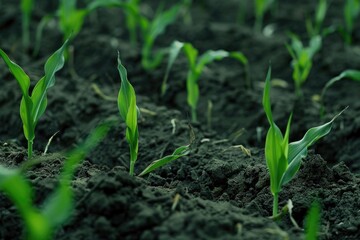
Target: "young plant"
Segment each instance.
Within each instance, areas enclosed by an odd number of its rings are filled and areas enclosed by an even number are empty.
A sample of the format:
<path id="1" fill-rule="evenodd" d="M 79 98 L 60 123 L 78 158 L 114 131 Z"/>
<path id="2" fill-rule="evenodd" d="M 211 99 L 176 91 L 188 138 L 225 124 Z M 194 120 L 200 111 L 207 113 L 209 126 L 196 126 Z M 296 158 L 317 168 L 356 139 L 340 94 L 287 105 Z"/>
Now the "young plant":
<path id="1" fill-rule="evenodd" d="M 10 60 L 10 59 L 4 51 L 0 49 L 0 55 L 17 81 L 21 89 L 22 94 L 22 98 L 20 106 L 20 115 L 22 120 L 24 135 L 28 142 L 28 159 L 31 159 L 33 154 L 33 142 L 35 138 L 35 129 L 39 119 L 45 112 L 47 105 L 47 92 L 55 83 L 55 73 L 64 67 L 64 57 L 63 53 L 68 41 L 64 41 L 66 42 L 53 54 L 47 60 L 44 67 L 45 75 L 37 83 L 33 89 L 31 94 L 29 93 L 30 87 L 30 78 L 19 65 Z"/>
<path id="2" fill-rule="evenodd" d="M 346 0 L 344 7 L 344 14 L 345 26 L 342 28 L 340 28 L 340 32 L 342 35 L 346 44 L 351 45 L 352 41 L 352 35 L 353 33 L 355 20 L 359 17 L 360 11 L 360 0 Z"/>
<path id="3" fill-rule="evenodd" d="M 44 202 L 41 209 L 37 208 L 33 201 L 34 192 L 30 184 L 23 175 L 23 171 L 27 169 L 29 165 L 25 164 L 26 168 L 10 169 L 0 165 L 0 190 L 4 192 L 11 200 L 19 212 L 24 222 L 26 239 L 33 240 L 46 240 L 53 239 L 54 234 L 59 227 L 64 224 L 71 214 L 74 207 L 73 198 L 73 192 L 71 186 L 71 181 L 77 167 L 85 157 L 87 153 L 97 145 L 105 136 L 109 129 L 109 125 L 103 124 L 94 130 L 82 145 L 69 153 L 59 180 L 59 185 Z"/>
<path id="4" fill-rule="evenodd" d="M 157 37 L 163 33 L 169 25 L 173 23 L 176 19 L 178 15 L 181 8 L 181 4 L 178 4 L 165 11 L 158 10 L 156 15 L 152 21 L 143 16 L 139 17 L 142 36 L 144 42 L 143 43 L 141 52 L 142 54 L 142 60 L 141 62 L 144 69 L 149 70 L 155 69 L 161 62 L 163 58 L 166 51 L 161 50 L 157 52 L 153 53 L 153 46 Z"/>
<path id="5" fill-rule="evenodd" d="M 325 108 L 324 101 L 325 95 L 328 89 L 337 82 L 344 79 L 349 79 L 355 81 L 360 82 L 360 71 L 356 70 L 353 70 L 349 69 L 351 70 L 346 70 L 342 72 L 342 73 L 328 81 L 324 87 L 321 94 L 320 99 L 321 106 L 320 109 L 320 115 L 322 118 L 325 112 Z"/>
<path id="6" fill-rule="evenodd" d="M 198 81 L 206 65 L 207 65 L 215 61 L 218 61 L 228 57 L 235 59 L 241 63 L 245 68 L 245 75 L 247 85 L 250 89 L 251 83 L 248 74 L 248 61 L 244 54 L 240 52 L 229 52 L 222 50 L 212 51 L 214 50 L 209 50 L 204 53 L 200 56 L 198 56 L 198 50 L 194 48 L 192 44 L 175 41 L 170 48 L 169 60 L 163 82 L 161 91 L 163 96 L 167 89 L 167 80 L 171 69 L 174 62 L 182 49 L 185 54 L 189 64 L 189 69 L 186 80 L 187 90 L 188 95 L 187 98 L 188 105 L 190 106 L 192 119 L 193 123 L 197 121 L 197 113 L 196 111 L 199 98 L 199 86 Z"/>
<path id="7" fill-rule="evenodd" d="M 290 115 L 284 136 L 275 123 L 272 116 L 270 97 L 270 90 L 271 68 L 269 68 L 266 79 L 263 97 L 263 107 L 267 117 L 270 127 L 267 133 L 265 145 L 265 155 L 266 161 L 270 174 L 270 189 L 273 196 L 273 216 L 277 216 L 278 212 L 278 199 L 282 186 L 283 186 L 294 178 L 300 167 L 301 160 L 307 156 L 308 148 L 321 138 L 328 134 L 332 127 L 334 121 L 342 112 L 337 115 L 330 121 L 320 126 L 309 129 L 301 140 L 295 142 L 289 143 L 290 126 L 292 117 L 292 114 Z"/>
<path id="8" fill-rule="evenodd" d="M 118 57 L 118 70 L 120 75 L 121 81 L 121 85 L 118 96 L 118 105 L 120 116 L 126 125 L 126 139 L 129 145 L 130 151 L 130 163 L 129 174 L 133 176 L 134 174 L 134 170 L 138 155 L 138 145 L 139 137 L 137 119 L 138 113 L 138 109 L 136 103 L 136 95 L 134 89 L 129 81 L 127 77 L 127 72 L 126 68 L 121 64 L 120 54 Z M 188 154 L 190 145 L 185 145 L 187 146 L 182 146 L 176 149 L 172 155 L 166 156 L 151 163 L 145 170 L 141 172 L 139 176 L 142 176 L 168 163 Z"/>
<path id="9" fill-rule="evenodd" d="M 306 221 L 305 230 L 306 233 L 305 238 L 307 240 L 317 240 L 318 238 L 318 233 L 320 222 L 320 206 L 318 202 L 314 202 L 311 207 L 306 217 Z"/>
<path id="10" fill-rule="evenodd" d="M 255 9 L 254 7 L 255 13 L 255 23 L 254 27 L 255 31 L 260 32 L 262 31 L 263 25 L 263 20 L 265 13 L 269 10 L 271 6 L 274 2 L 274 0 L 255 0 Z"/>
<path id="11" fill-rule="evenodd" d="M 29 48 L 30 40 L 30 24 L 33 7 L 34 3 L 33 0 L 21 0 L 22 21 L 22 43 L 25 50 L 26 50 Z"/>
<path id="12" fill-rule="evenodd" d="M 291 56 L 293 60 L 292 61 L 293 72 L 292 76 L 295 84 L 295 91 L 297 96 L 301 98 L 302 94 L 301 87 L 307 79 L 312 67 L 312 62 L 313 56 L 321 49 L 322 41 L 321 36 L 315 36 L 311 38 L 308 47 L 304 47 L 302 43 L 299 38 L 294 35 L 291 36 L 292 40 L 291 45 L 286 44 L 287 49 Z"/>
<path id="13" fill-rule="evenodd" d="M 123 6 L 122 0 L 94 0 L 89 3 L 85 8 L 77 8 L 77 0 L 59 0 L 59 6 L 58 11 L 54 14 L 50 14 L 43 17 L 37 29 L 36 36 L 36 40 L 34 54 L 35 55 L 37 54 L 40 48 L 41 44 L 42 33 L 44 29 L 47 24 L 51 19 L 58 18 L 59 26 L 63 36 L 63 40 L 74 38 L 78 35 L 81 30 L 86 17 L 93 11 L 99 8 L 104 7 L 119 7 Z M 65 51 L 65 56 L 66 60 L 69 56 L 68 46 Z"/>
<path id="14" fill-rule="evenodd" d="M 322 26 L 327 12 L 328 6 L 327 0 L 318 0 L 318 4 L 316 10 L 314 20 L 314 22 L 309 18 L 306 19 L 306 28 L 309 36 L 312 37 L 319 35 L 322 35 Z"/>

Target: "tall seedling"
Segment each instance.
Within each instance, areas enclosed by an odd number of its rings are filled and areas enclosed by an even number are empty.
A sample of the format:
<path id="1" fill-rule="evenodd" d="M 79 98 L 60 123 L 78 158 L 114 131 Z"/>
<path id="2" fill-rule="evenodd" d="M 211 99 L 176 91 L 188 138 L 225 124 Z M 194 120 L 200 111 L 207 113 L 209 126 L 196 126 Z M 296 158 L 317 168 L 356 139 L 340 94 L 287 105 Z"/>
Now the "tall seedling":
<path id="1" fill-rule="evenodd" d="M 135 91 L 133 87 L 129 81 L 127 77 L 127 72 L 126 68 L 122 65 L 121 60 L 118 54 L 118 70 L 120 75 L 121 81 L 121 85 L 118 96 L 118 105 L 120 116 L 126 125 L 126 139 L 129 145 L 130 151 L 130 163 L 129 174 L 134 176 L 134 170 L 138 155 L 138 145 L 139 137 L 137 119 L 138 113 L 138 109 L 136 103 L 136 96 Z M 177 148 L 172 154 L 164 157 L 160 159 L 154 161 L 139 174 L 139 176 L 145 175 L 179 158 L 188 154 L 190 145 L 186 145 Z"/>
<path id="2" fill-rule="evenodd" d="M 63 67 L 64 63 L 64 57 L 63 53 L 68 41 L 64 41 L 66 42 L 53 54 L 49 58 L 46 62 L 44 67 L 45 75 L 37 83 L 31 93 L 29 93 L 30 83 L 30 78 L 19 65 L 10 60 L 6 53 L 0 49 L 0 55 L 19 84 L 22 94 L 22 98 L 20 106 L 20 115 L 22 120 L 24 135 L 28 142 L 28 159 L 31 159 L 33 154 L 33 142 L 35 138 L 35 128 L 40 118 L 45 112 L 47 105 L 47 92 L 55 83 L 55 73 Z"/>
<path id="3" fill-rule="evenodd" d="M 198 81 L 206 65 L 207 65 L 215 61 L 218 61 L 228 57 L 235 59 L 241 63 L 245 68 L 245 73 L 246 83 L 249 88 L 251 87 L 251 84 L 248 73 L 248 61 L 244 54 L 240 52 L 229 52 L 222 50 L 209 50 L 204 53 L 200 56 L 198 56 L 198 50 L 194 48 L 192 44 L 175 41 L 170 48 L 169 60 L 162 86 L 161 92 L 163 96 L 167 89 L 167 80 L 171 69 L 174 62 L 179 54 L 181 50 L 183 50 L 187 58 L 189 64 L 189 68 L 186 81 L 187 91 L 187 102 L 190 107 L 191 111 L 192 121 L 195 122 L 197 121 L 197 106 L 199 98 L 199 86 Z"/>
<path id="4" fill-rule="evenodd" d="M 322 41 L 321 36 L 315 36 L 311 38 L 308 47 L 304 47 L 302 43 L 299 38 L 293 35 L 291 36 L 292 40 L 291 45 L 286 44 L 287 49 L 290 54 L 292 58 L 292 62 L 293 72 L 292 76 L 295 84 L 295 92 L 297 97 L 301 97 L 302 93 L 301 88 L 307 79 L 311 70 L 314 55 L 321 49 Z"/>
<path id="5" fill-rule="evenodd" d="M 267 133 L 265 145 L 265 155 L 266 161 L 270 174 L 270 189 L 273 196 L 273 216 L 276 216 L 278 212 L 278 198 L 281 191 L 281 187 L 293 179 L 300 168 L 301 160 L 307 156 L 308 148 L 321 138 L 328 134 L 332 128 L 332 124 L 334 121 L 342 112 L 337 115 L 330 121 L 320 126 L 309 129 L 301 140 L 295 142 L 289 143 L 290 126 L 291 122 L 292 114 L 290 115 L 284 136 L 281 131 L 275 123 L 272 116 L 270 97 L 270 89 L 271 69 L 269 68 L 265 83 L 263 98 L 263 107 L 267 117 L 270 127 Z"/>

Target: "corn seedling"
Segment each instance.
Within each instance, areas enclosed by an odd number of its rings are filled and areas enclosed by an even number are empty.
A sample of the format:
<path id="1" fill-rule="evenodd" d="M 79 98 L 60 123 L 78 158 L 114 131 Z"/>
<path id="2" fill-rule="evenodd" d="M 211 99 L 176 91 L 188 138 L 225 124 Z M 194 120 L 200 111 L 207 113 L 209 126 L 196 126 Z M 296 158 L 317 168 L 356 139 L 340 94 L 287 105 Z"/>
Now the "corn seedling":
<path id="1" fill-rule="evenodd" d="M 245 76 L 248 87 L 250 88 L 251 85 L 248 74 L 248 61 L 244 54 L 240 52 L 229 52 L 222 50 L 209 50 L 204 53 L 200 56 L 198 56 L 198 50 L 194 48 L 191 43 L 185 43 L 176 41 L 170 46 L 169 56 L 169 60 L 166 71 L 164 79 L 162 84 L 161 91 L 162 95 L 164 95 L 167 89 L 167 81 L 171 68 L 179 54 L 182 49 L 187 58 L 189 65 L 189 70 L 187 76 L 186 82 L 187 88 L 187 102 L 190 107 L 191 111 L 192 121 L 195 122 L 197 121 L 197 115 L 196 111 L 199 98 L 199 86 L 198 81 L 206 65 L 207 65 L 215 61 L 218 61 L 228 57 L 232 58 L 240 62 L 245 68 Z"/>
<path id="2" fill-rule="evenodd" d="M 269 10 L 271 6 L 274 2 L 274 0 L 256 0 L 254 1 L 255 7 L 254 6 L 255 14 L 255 23 L 254 27 L 255 31 L 260 32 L 262 31 L 263 25 L 263 21 L 265 13 Z"/>
<path id="3" fill-rule="evenodd" d="M 300 39 L 293 34 L 291 37 L 292 40 L 291 45 L 286 44 L 287 49 L 290 54 L 292 58 L 292 62 L 293 72 L 292 76 L 295 84 L 295 92 L 298 97 L 302 96 L 301 88 L 304 83 L 307 79 L 312 67 L 312 62 L 313 56 L 321 49 L 322 41 L 321 36 L 315 36 L 311 38 L 308 47 L 304 47 Z"/>
<path id="4" fill-rule="evenodd" d="M 33 201 L 34 192 L 30 184 L 23 175 L 23 168 L 14 169 L 10 169 L 0 165 L 0 190 L 6 194 L 14 204 L 19 212 L 24 222 L 26 239 L 33 240 L 48 240 L 53 239 L 53 235 L 60 226 L 65 223 L 68 218 L 71 214 L 74 206 L 73 201 L 73 192 L 70 185 L 76 169 L 79 163 L 85 158 L 86 154 L 98 144 L 104 137 L 109 129 L 108 125 L 103 124 L 94 130 L 84 143 L 69 153 L 63 169 L 59 179 L 59 185 L 45 201 L 40 209 L 36 207 Z"/>
<path id="5" fill-rule="evenodd" d="M 22 98 L 20 106 L 20 115 L 22 120 L 24 135 L 28 142 L 28 159 L 31 159 L 33 152 L 33 142 L 35 138 L 35 129 L 39 119 L 45 112 L 47 105 L 47 92 L 55 83 L 55 73 L 63 67 L 64 63 L 64 57 L 63 53 L 68 41 L 64 41 L 66 42 L 53 54 L 47 60 L 44 67 L 45 75 L 37 83 L 31 93 L 29 93 L 30 85 L 30 78 L 19 65 L 10 60 L 10 59 L 4 51 L 0 49 L 0 55 L 17 81 L 21 89 L 22 94 Z"/>
<path id="6" fill-rule="evenodd" d="M 318 238 L 318 232 L 320 224 L 320 206 L 318 202 L 314 202 L 311 207 L 306 217 L 305 230 L 306 233 L 305 238 L 307 240 L 317 240 Z"/>
<path id="7" fill-rule="evenodd" d="M 327 0 L 318 0 L 318 3 L 313 21 L 309 18 L 306 19 L 306 28 L 309 36 L 312 37 L 319 35 L 322 35 L 322 27 L 327 11 L 328 7 L 328 3 Z"/>
<path id="8" fill-rule="evenodd" d="M 157 37 L 165 31 L 166 27 L 173 23 L 176 19 L 179 13 L 181 6 L 182 5 L 178 4 L 165 11 L 158 10 L 158 12 L 152 21 L 151 21 L 144 17 L 141 17 L 140 24 L 143 40 L 144 42 L 142 46 L 142 66 L 147 70 L 155 69 L 161 62 L 163 58 L 166 51 L 161 50 L 157 52 L 153 53 L 153 46 Z"/>
<path id="9" fill-rule="evenodd" d="M 136 96 L 135 91 L 133 87 L 129 81 L 127 77 L 127 72 L 126 68 L 122 65 L 121 60 L 119 55 L 118 57 L 118 70 L 120 75 L 121 81 L 121 85 L 118 96 L 118 105 L 120 116 L 126 125 L 126 139 L 129 145 L 130 151 L 130 163 L 129 174 L 134 176 L 134 169 L 135 165 L 138 155 L 138 143 L 139 137 L 137 119 L 138 114 L 139 110 L 136 104 Z M 188 154 L 190 145 L 186 145 L 178 148 L 170 155 L 164 157 L 160 159 L 154 161 L 139 174 L 140 177 L 168 163 Z"/>
<path id="10" fill-rule="evenodd" d="M 27 50 L 29 46 L 30 42 L 30 24 L 33 7 L 34 3 L 33 0 L 23 0 L 21 1 L 22 21 L 22 43 L 25 50 Z"/>
<path id="11" fill-rule="evenodd" d="M 321 118 L 323 116 L 325 112 L 324 99 L 326 93 L 329 88 L 337 82 L 344 79 L 349 79 L 355 81 L 360 82 L 360 71 L 356 70 L 346 70 L 342 72 L 342 73 L 328 81 L 324 87 L 321 93 L 320 100 L 321 105 L 320 110 L 320 114 Z"/>
<path id="12" fill-rule="evenodd" d="M 81 30 L 86 17 L 93 11 L 99 8 L 104 7 L 122 7 L 122 0 L 94 0 L 89 3 L 85 8 L 77 8 L 77 0 L 60 0 L 58 10 L 55 15 L 51 14 L 44 16 L 39 25 L 37 29 L 36 38 L 36 42 L 34 54 L 36 55 L 40 47 L 41 43 L 42 33 L 44 28 L 48 22 L 56 17 L 58 18 L 59 26 L 63 36 L 64 41 L 66 39 L 74 38 L 78 35 Z M 69 55 L 68 45 L 65 50 L 65 58 L 68 59 Z"/>
<path id="13" fill-rule="evenodd" d="M 346 44 L 350 45 L 352 42 L 352 36 L 354 28 L 355 20 L 359 17 L 360 11 L 360 0 L 346 0 L 344 7 L 344 16 L 345 24 L 343 28 L 340 28 L 340 32 L 342 35 Z"/>
<path id="14" fill-rule="evenodd" d="M 295 142 L 289 143 L 290 126 L 292 117 L 292 114 L 290 115 L 284 136 L 275 123 L 272 116 L 270 97 L 270 87 L 271 71 L 270 67 L 266 78 L 263 99 L 263 107 L 267 117 L 270 127 L 267 133 L 265 147 L 265 155 L 266 161 L 270 174 L 270 187 L 273 198 L 273 216 L 278 215 L 278 197 L 282 186 L 292 180 L 300 168 L 301 160 L 307 156 L 308 148 L 321 138 L 328 134 L 331 130 L 333 121 L 343 112 L 341 112 L 330 121 L 320 126 L 309 129 L 301 140 Z"/>

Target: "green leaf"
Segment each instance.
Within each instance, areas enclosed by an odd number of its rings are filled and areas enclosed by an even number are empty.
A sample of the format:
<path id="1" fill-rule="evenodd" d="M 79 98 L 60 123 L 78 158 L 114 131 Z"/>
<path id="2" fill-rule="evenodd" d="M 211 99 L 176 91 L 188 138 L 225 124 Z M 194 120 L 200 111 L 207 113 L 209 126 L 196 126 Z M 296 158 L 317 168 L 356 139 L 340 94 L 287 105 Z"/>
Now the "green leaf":
<path id="1" fill-rule="evenodd" d="M 4 61 L 7 65 L 10 71 L 17 81 L 19 83 L 22 93 L 23 96 L 27 96 L 29 94 L 30 80 L 29 76 L 27 75 L 21 67 L 12 61 L 10 59 L 6 53 L 1 49 L 0 50 L 0 55 Z"/>
<path id="2" fill-rule="evenodd" d="M 221 60 L 224 58 L 229 56 L 230 55 L 229 52 L 223 50 L 219 50 L 215 51 L 213 50 L 209 50 L 200 56 L 200 57 L 197 64 L 196 69 L 197 72 L 200 73 L 202 72 L 204 67 L 208 64 L 212 63 L 212 62 Z"/>
<path id="3" fill-rule="evenodd" d="M 342 72 L 342 73 L 328 81 L 322 91 L 321 98 L 322 99 L 323 99 L 328 88 L 330 87 L 337 82 L 343 79 L 350 79 L 356 81 L 360 81 L 360 71 L 356 70 L 346 70 Z"/>
<path id="4" fill-rule="evenodd" d="M 19 170 L 6 168 L 0 165 L 0 190 L 6 193 L 11 200 L 14 204 L 22 217 L 26 227 L 27 233 L 27 239 L 34 240 L 49 240 L 51 233 L 51 228 L 46 220 L 34 206 L 32 201 L 33 195 L 32 189 L 30 185 L 24 178 L 21 174 Z"/>
<path id="5" fill-rule="evenodd" d="M 187 146 L 182 146 L 176 149 L 173 153 L 173 154 L 166 156 L 160 159 L 156 160 L 150 164 L 147 168 L 138 175 L 141 176 L 142 176 L 147 174 L 169 163 L 181 157 L 188 155 L 190 151 L 189 149 L 190 145 L 185 145 Z"/>
<path id="6" fill-rule="evenodd" d="M 169 58 L 168 63 L 166 69 L 165 76 L 164 76 L 161 88 L 161 94 L 162 96 L 165 95 L 167 88 L 167 81 L 171 70 L 173 65 L 179 54 L 181 50 L 184 46 L 184 43 L 178 41 L 174 41 L 171 45 L 169 51 Z"/>
<path id="7" fill-rule="evenodd" d="M 137 122 L 137 111 L 135 90 L 134 89 L 128 80 L 126 68 L 121 64 L 120 54 L 118 54 L 118 70 L 120 75 L 121 81 L 121 85 L 118 96 L 118 106 L 121 117 L 126 124 L 127 127 L 126 132 L 126 139 L 129 145 L 130 149 L 130 157 L 131 155 L 130 164 L 131 162 L 130 173 L 132 176 L 133 172 L 133 168 L 134 164 L 137 159 L 138 151 L 138 138 L 139 138 Z"/>
<path id="8" fill-rule="evenodd" d="M 264 90 L 262 104 L 267 117 L 268 121 L 271 126 L 273 126 L 274 122 L 273 120 L 271 107 L 270 94 L 270 88 L 271 82 L 270 84 L 271 76 L 271 67 L 269 67 L 268 72 L 266 77 Z"/>
<path id="9" fill-rule="evenodd" d="M 64 59 L 64 50 L 67 46 L 68 40 L 66 40 L 62 46 L 54 53 L 51 55 L 45 64 L 44 71 L 45 69 L 45 76 L 39 80 L 34 89 L 32 93 L 31 99 L 33 103 L 32 116 L 32 120 L 35 128 L 36 124 L 39 119 L 43 114 L 46 108 L 47 102 L 47 93 L 48 89 L 52 87 L 55 83 L 55 73 L 61 69 L 64 65 L 65 60 Z"/>
<path id="10" fill-rule="evenodd" d="M 89 13 L 90 12 L 96 10 L 97 8 L 106 7 L 123 7 L 125 3 L 124 4 L 122 0 L 95 0 L 91 1 L 87 7 L 86 7 Z"/>
<path id="11" fill-rule="evenodd" d="M 342 114 L 345 109 L 338 114 L 330 121 L 320 126 L 314 127 L 310 129 L 305 133 L 304 137 L 300 140 L 289 144 L 289 148 L 288 163 L 289 165 L 281 181 L 281 185 L 288 183 L 295 175 L 298 171 L 300 167 L 301 161 L 303 158 L 307 156 L 307 149 L 313 144 L 321 138 L 327 135 L 331 131 L 332 125 L 336 118 Z"/>
<path id="12" fill-rule="evenodd" d="M 320 207 L 319 203 L 315 202 L 314 202 L 311 207 L 306 217 L 306 225 L 305 229 L 306 235 L 305 239 L 308 240 L 317 240 L 318 238 L 318 234 L 320 223 Z"/>
<path id="13" fill-rule="evenodd" d="M 270 126 L 266 137 L 265 148 L 265 156 L 267 165 L 269 169 L 270 175 L 271 192 L 276 195 L 280 190 L 280 182 L 283 174 L 286 170 L 287 166 L 287 153 L 289 134 L 290 129 L 291 115 L 287 125 L 286 133 L 284 138 L 280 130 L 277 126 L 273 120 L 271 107 L 270 94 L 270 90 L 271 68 L 269 67 L 265 83 L 263 98 L 263 104 L 264 110 L 267 116 Z"/>

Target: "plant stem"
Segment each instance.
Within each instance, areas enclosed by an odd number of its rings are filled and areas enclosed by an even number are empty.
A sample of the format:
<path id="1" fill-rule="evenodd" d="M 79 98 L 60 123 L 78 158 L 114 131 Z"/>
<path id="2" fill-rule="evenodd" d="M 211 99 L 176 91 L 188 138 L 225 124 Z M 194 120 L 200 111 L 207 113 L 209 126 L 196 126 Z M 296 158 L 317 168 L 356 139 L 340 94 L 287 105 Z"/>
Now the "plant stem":
<path id="1" fill-rule="evenodd" d="M 134 161 L 130 161 L 130 168 L 129 172 L 130 176 L 133 176 L 134 174 L 134 168 L 135 162 Z"/>
<path id="2" fill-rule="evenodd" d="M 22 42 L 24 50 L 27 51 L 29 47 L 30 39 L 29 26 L 30 28 L 29 18 L 31 17 L 26 13 L 23 14 L 22 25 Z"/>
<path id="3" fill-rule="evenodd" d="M 33 140 L 28 140 L 28 160 L 31 160 L 33 153 Z"/>
<path id="4" fill-rule="evenodd" d="M 191 110 L 192 122 L 197 122 L 197 116 L 196 109 L 195 108 L 191 108 Z"/>
<path id="5" fill-rule="evenodd" d="M 278 212 L 278 193 L 275 193 L 273 196 L 273 216 L 277 216 Z"/>

